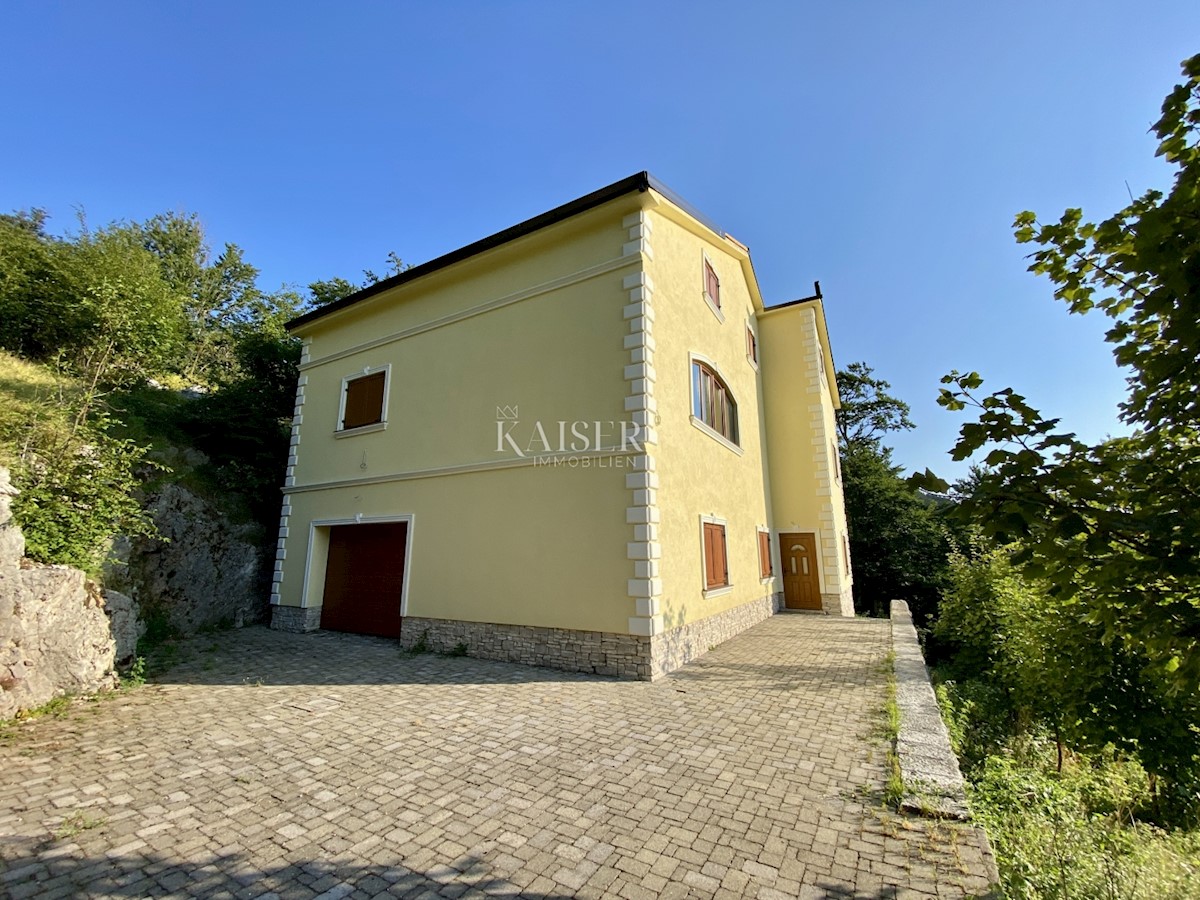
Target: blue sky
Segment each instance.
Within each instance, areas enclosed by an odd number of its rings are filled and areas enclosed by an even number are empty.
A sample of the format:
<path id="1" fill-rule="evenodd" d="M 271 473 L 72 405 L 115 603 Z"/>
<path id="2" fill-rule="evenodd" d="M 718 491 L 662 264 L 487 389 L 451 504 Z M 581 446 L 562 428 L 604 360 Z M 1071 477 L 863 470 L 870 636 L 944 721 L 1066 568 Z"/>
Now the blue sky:
<path id="1" fill-rule="evenodd" d="M 901 465 L 957 474 L 947 455 L 961 419 L 935 406 L 939 378 L 951 369 L 979 370 L 990 387 L 1012 386 L 1090 440 L 1119 430 L 1114 411 L 1124 389 L 1096 316 L 1072 317 L 1052 299 L 1049 283 L 1029 275 L 1010 228 L 1015 212 L 1031 208 L 1049 220 L 1073 205 L 1100 219 L 1149 187 L 1167 187 L 1170 175 L 1147 132 L 1185 57 L 1200 51 L 1200 3 L 1119 3 L 575 3 L 571 2 L 313 3 L 8 3 L 0 10 L 4 111 L 0 150 L 0 209 L 47 208 L 53 228 L 69 228 L 80 206 L 94 224 L 175 209 L 198 212 L 215 248 L 236 241 L 260 270 L 265 289 L 382 268 L 389 250 L 416 264 L 646 168 L 749 247 L 768 303 L 803 297 L 821 280 L 837 363 L 865 360 L 912 406 L 917 431 L 891 439 Z"/>

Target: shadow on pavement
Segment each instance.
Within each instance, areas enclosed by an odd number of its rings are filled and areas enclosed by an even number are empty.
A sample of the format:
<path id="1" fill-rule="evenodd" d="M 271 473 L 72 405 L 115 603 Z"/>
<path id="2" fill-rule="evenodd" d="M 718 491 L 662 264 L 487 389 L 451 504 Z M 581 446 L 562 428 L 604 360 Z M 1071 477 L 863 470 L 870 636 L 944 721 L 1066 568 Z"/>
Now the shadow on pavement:
<path id="1" fill-rule="evenodd" d="M 0 873 L 6 897 L 115 897 L 119 898 L 186 897 L 289 898 L 315 898 L 337 900 L 353 895 L 374 897 L 382 893 L 399 897 L 435 896 L 456 897 L 468 891 L 541 900 L 564 900 L 575 895 L 572 890 L 524 892 L 516 883 L 490 875 L 490 866 L 483 858 L 469 856 L 423 873 L 400 865 L 313 861 L 284 862 L 262 870 L 249 865 L 241 853 L 215 856 L 204 862 L 183 862 L 153 854 L 87 856 L 54 850 L 56 842 L 50 841 L 14 857 L 6 847 L 0 855 Z"/>
<path id="2" fill-rule="evenodd" d="M 260 625 L 185 639 L 159 649 L 150 655 L 152 681 L 161 684 L 214 685 L 257 685 L 514 684 L 589 682 L 627 686 L 647 683 L 465 656 L 405 652 L 395 639 L 326 631 L 303 634 L 281 633 Z M 786 663 L 731 661 L 723 645 L 662 679 L 682 690 L 708 683 L 744 682 L 761 690 L 786 692 L 821 684 L 871 683 L 882 678 L 875 662 L 863 659 L 855 626 L 867 620 L 828 620 L 811 618 L 805 627 L 821 629 L 826 649 L 819 660 L 797 658 Z M 788 658 L 788 638 L 754 633 L 753 629 L 734 638 L 731 643 L 749 640 L 761 647 L 760 658 Z"/>
<path id="3" fill-rule="evenodd" d="M 393 866 L 356 862 L 294 861 L 263 869 L 248 865 L 242 853 L 214 856 L 203 862 L 181 862 L 154 854 L 88 856 L 70 852 L 70 845 L 50 840 L 15 854 L 0 841 L 0 875 L 7 895 L 16 898 L 99 896 L 117 898 L 184 897 L 231 897 L 261 900 L 339 900 L 353 896 L 438 897 L 454 898 L 465 894 L 523 898 L 527 900 L 564 900 L 577 896 L 577 891 L 564 886 L 550 891 L 526 888 L 490 873 L 491 867 L 484 858 L 470 855 L 424 872 L 398 864 Z M 803 886 L 800 900 L 894 900 L 912 893 L 905 889 L 887 886 L 875 892 L 855 891 L 840 885 L 820 884 Z M 582 889 L 589 896 L 608 896 L 599 885 L 583 884 Z"/>
<path id="4" fill-rule="evenodd" d="M 149 654 L 151 681 L 159 684 L 289 686 L 312 685 L 459 684 L 513 684 L 587 681 L 617 683 L 613 678 L 433 652 L 413 654 L 402 649 L 396 639 L 325 631 L 303 634 L 281 633 L 259 625 L 175 641 Z"/>

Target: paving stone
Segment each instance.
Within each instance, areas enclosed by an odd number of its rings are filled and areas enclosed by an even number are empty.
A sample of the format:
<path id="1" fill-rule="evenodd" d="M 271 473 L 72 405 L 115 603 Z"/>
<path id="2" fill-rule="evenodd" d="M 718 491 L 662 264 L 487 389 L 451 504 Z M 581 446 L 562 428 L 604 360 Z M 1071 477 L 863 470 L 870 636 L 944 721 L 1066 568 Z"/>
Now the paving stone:
<path id="1" fill-rule="evenodd" d="M 881 808 L 886 750 L 878 740 L 890 640 L 888 622 L 778 614 L 657 682 L 631 682 L 475 659 L 403 654 L 392 640 L 322 632 L 305 636 L 248 627 L 183 646 L 184 663 L 153 684 L 106 705 L 76 706 L 68 716 L 19 724 L 0 752 L 0 890 L 14 896 L 197 896 L 251 898 L 470 897 L 592 898 L 966 896 L 987 891 L 990 855 L 979 831 L 969 824 L 907 819 Z M 88 826 L 57 840 L 67 820 Z"/>

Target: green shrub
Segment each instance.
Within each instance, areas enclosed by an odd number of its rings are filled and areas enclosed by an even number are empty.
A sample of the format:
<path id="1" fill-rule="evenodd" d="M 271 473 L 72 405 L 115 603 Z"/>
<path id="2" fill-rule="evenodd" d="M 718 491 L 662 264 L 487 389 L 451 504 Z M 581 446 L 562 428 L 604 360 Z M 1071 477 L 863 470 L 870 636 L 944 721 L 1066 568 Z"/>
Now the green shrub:
<path id="1" fill-rule="evenodd" d="M 992 681 L 980 679 L 967 679 L 963 681 L 941 680 L 941 672 L 934 671 L 935 690 L 950 737 L 952 746 L 959 759 L 964 774 L 968 777 L 977 772 L 989 755 L 1001 752 L 1013 738 L 1016 713 L 1008 693 Z"/>
<path id="2" fill-rule="evenodd" d="M 1135 819 L 1128 806 L 1146 803 L 1144 771 L 1134 762 L 1115 760 L 1080 760 L 1057 773 L 1047 759 L 1041 767 L 1012 757 L 993 756 L 988 759 L 979 778 L 968 789 L 972 808 L 993 841 L 1005 897 L 1011 900 L 1044 900 L 1048 898 L 1087 900 L 1162 900 L 1200 897 L 1200 836 L 1194 832 L 1163 830 Z"/>
<path id="3" fill-rule="evenodd" d="M 26 555 L 40 562 L 72 565 L 92 574 L 98 571 L 114 535 L 149 536 L 156 534 L 154 525 L 133 494 L 142 483 L 134 472 L 152 467 L 145 459 L 145 447 L 109 434 L 110 421 L 105 414 L 93 413 L 91 420 L 64 431 L 59 424 L 49 420 L 38 420 L 30 424 L 21 450 L 14 481 L 20 492 L 13 500 L 13 513 L 26 538 Z"/>

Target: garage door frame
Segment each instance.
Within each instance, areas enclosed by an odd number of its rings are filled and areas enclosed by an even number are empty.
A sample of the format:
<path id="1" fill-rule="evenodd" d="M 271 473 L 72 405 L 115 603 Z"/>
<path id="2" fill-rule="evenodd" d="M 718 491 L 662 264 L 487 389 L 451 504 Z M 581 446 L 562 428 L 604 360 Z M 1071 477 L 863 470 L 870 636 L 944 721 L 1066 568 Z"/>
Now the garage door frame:
<path id="1" fill-rule="evenodd" d="M 327 552 L 330 529 L 335 526 L 383 523 L 406 523 L 406 530 L 400 616 L 407 617 L 409 588 L 411 573 L 413 536 L 415 525 L 415 515 L 411 513 L 376 516 L 357 515 L 349 517 L 317 519 L 310 521 L 300 608 L 307 608 L 316 604 L 310 603 L 312 587 L 317 586 L 323 606 L 323 594 L 326 572 Z"/>

